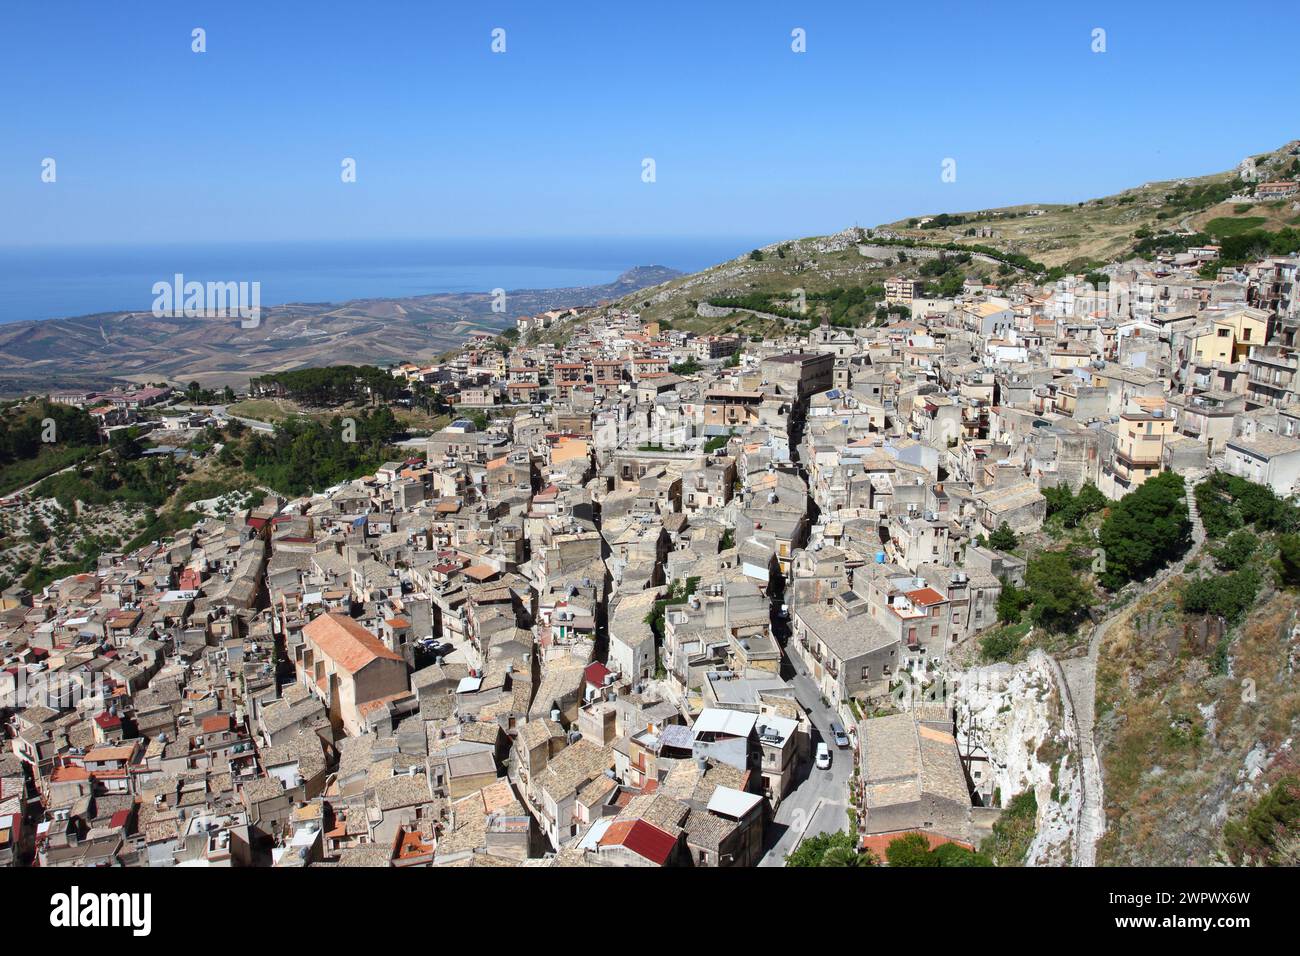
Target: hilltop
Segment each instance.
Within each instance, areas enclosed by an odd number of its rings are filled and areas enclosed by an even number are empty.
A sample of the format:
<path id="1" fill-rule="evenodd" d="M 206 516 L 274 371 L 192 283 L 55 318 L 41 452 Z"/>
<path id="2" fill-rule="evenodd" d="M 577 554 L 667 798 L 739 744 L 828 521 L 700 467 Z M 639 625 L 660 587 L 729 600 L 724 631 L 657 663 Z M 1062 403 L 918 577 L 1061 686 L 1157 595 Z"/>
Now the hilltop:
<path id="1" fill-rule="evenodd" d="M 1147 183 L 1113 195 L 1074 204 L 1030 204 L 969 212 L 935 211 L 931 222 L 924 223 L 925 215 L 880 226 L 877 230 L 925 242 L 980 243 L 1023 254 L 1050 267 L 1062 266 L 1077 272 L 1099 263 L 1126 258 L 1133 252 L 1135 232 L 1184 231 L 1231 234 L 1243 227 L 1278 228 L 1300 224 L 1300 217 L 1291 200 L 1254 203 L 1234 198 L 1259 182 L 1295 176 L 1300 170 L 1300 140 L 1246 159 L 1255 162 L 1254 181 L 1241 179 L 1241 168 L 1200 176 Z M 979 237 L 980 230 L 991 230 L 992 236 Z"/>
<path id="2" fill-rule="evenodd" d="M 1258 183 L 1300 175 L 1300 140 L 1246 159 L 1234 169 L 1206 175 L 1147 183 L 1107 196 L 1073 204 L 1036 203 L 973 211 L 938 210 L 868 229 L 851 228 L 832 235 L 801 238 L 773 244 L 705 270 L 624 297 L 618 305 L 640 311 L 645 319 L 700 333 L 733 330 L 756 336 L 778 331 L 783 322 L 751 313 L 730 313 L 708 308 L 709 301 L 748 299 L 774 308 L 777 315 L 795 305 L 796 290 L 805 290 L 811 318 L 845 316 L 842 302 L 831 303 L 826 296 L 857 286 L 865 288 L 871 308 L 850 310 L 847 317 L 872 318 L 886 278 L 896 275 L 931 279 L 937 293 L 942 280 L 956 275 L 1006 287 L 1023 278 L 1047 279 L 1067 271 L 1083 273 L 1109 263 L 1152 254 L 1153 239 L 1171 233 L 1227 238 L 1249 230 L 1273 231 L 1300 226 L 1300 207 L 1293 198 L 1258 202 L 1247 195 Z M 950 260 L 959 259 L 946 272 L 925 264 L 926 248 L 939 246 Z M 1243 181 L 1242 170 L 1252 161 L 1256 172 Z"/>

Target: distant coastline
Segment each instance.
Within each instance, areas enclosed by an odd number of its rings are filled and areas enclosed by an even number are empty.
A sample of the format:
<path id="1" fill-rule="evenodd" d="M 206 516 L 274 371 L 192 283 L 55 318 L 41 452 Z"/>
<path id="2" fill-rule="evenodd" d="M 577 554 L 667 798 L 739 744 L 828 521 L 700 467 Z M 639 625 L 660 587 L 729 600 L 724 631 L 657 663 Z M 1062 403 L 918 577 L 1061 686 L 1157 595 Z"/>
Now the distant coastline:
<path id="1" fill-rule="evenodd" d="M 720 237 L 716 238 L 461 240 L 227 242 L 145 245 L 0 247 L 0 324 L 150 309 L 152 285 L 179 272 L 201 281 L 260 281 L 263 305 L 341 302 L 366 298 L 392 298 L 440 293 L 486 293 L 493 289 L 543 289 L 601 285 L 613 281 L 628 268 L 645 263 L 659 263 L 689 273 L 743 254 L 771 239 Z"/>

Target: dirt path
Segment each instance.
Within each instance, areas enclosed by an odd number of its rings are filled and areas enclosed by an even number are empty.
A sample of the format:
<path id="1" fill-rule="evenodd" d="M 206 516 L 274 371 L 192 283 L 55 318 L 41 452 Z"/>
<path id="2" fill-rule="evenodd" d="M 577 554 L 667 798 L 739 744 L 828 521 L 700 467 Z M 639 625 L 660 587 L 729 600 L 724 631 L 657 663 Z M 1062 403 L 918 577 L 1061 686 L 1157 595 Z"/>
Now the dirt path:
<path id="1" fill-rule="evenodd" d="M 1093 628 L 1086 656 L 1058 661 L 1049 655 L 1063 689 L 1063 707 L 1066 718 L 1074 721 L 1080 757 L 1083 798 L 1079 821 L 1074 834 L 1073 857 L 1075 866 L 1096 866 L 1096 845 L 1105 831 L 1103 777 L 1095 737 L 1096 673 L 1100 650 L 1111 627 L 1128 616 L 1136 605 L 1134 600 L 1105 618 Z M 1156 575 L 1142 586 L 1145 594 L 1154 591 L 1175 575 L 1181 574 L 1187 562 L 1199 554 L 1206 538 L 1194 495 L 1195 487 L 1207 476 L 1203 473 L 1186 474 L 1186 498 L 1192 526 L 1192 545 L 1182 559 Z"/>

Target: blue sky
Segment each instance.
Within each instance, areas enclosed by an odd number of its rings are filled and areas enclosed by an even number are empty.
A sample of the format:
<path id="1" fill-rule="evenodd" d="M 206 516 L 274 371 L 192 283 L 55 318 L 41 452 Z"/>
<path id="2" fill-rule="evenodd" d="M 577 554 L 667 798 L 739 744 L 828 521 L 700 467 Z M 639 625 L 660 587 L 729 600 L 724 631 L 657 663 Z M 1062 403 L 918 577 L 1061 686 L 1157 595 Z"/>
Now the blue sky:
<path id="1" fill-rule="evenodd" d="M 1074 201 L 1155 179 L 1217 171 L 1297 136 L 1298 21 L 1265 9 L 1192 2 L 1177 5 L 1009 3 L 530 3 L 352 2 L 8 2 L 0 12 L 0 244 L 331 238 L 810 235 L 918 214 L 1031 201 Z M 342 158 L 357 159 L 358 182 L 340 183 Z M 191 29 L 207 30 L 207 53 L 191 53 Z M 1092 28 L 1106 29 L 1107 53 L 1090 52 Z M 39 180 L 44 157 L 57 159 L 57 183 Z M 490 32 L 506 29 L 507 53 L 492 54 Z M 940 163 L 957 159 L 957 182 L 940 182 Z M 807 53 L 791 52 L 791 29 L 807 32 Z M 644 157 L 655 158 L 657 182 L 640 181 Z"/>

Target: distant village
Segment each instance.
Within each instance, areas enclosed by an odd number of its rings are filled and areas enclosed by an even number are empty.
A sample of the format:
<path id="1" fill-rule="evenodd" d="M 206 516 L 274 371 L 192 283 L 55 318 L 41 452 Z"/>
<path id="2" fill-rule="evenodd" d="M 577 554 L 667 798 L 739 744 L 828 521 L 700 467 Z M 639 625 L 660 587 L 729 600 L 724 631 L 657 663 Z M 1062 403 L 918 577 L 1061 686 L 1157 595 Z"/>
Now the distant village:
<path id="1" fill-rule="evenodd" d="M 1044 489 L 1091 484 L 1115 501 L 1162 473 L 1238 475 L 1290 497 L 1300 481 L 1300 256 L 1276 257 L 1203 275 L 1214 246 L 1104 268 L 1099 286 L 1080 276 L 1000 290 L 971 280 L 954 298 L 926 298 L 924 282 L 898 275 L 884 285 L 890 318 L 853 328 L 792 323 L 781 337 L 689 333 L 610 305 L 520 317 L 510 339 L 479 335 L 446 360 L 393 366 L 393 377 L 433 388 L 455 409 L 448 423 L 366 477 L 292 500 L 279 495 L 130 552 L 101 555 L 97 568 L 31 592 L 16 583 L 0 597 L 0 866 L 780 866 L 804 839 L 838 832 L 879 859 L 900 835 L 974 849 L 1016 792 L 1044 783 L 954 715 L 939 693 L 952 658 L 995 625 L 1002 588 L 1024 582 L 1025 559 L 989 543 L 999 529 L 1033 535 L 1048 515 Z M 53 397 L 87 407 L 109 429 L 171 395 L 151 388 Z M 170 428 L 199 424 L 190 411 L 174 411 Z"/>

